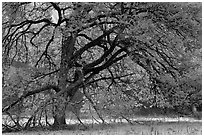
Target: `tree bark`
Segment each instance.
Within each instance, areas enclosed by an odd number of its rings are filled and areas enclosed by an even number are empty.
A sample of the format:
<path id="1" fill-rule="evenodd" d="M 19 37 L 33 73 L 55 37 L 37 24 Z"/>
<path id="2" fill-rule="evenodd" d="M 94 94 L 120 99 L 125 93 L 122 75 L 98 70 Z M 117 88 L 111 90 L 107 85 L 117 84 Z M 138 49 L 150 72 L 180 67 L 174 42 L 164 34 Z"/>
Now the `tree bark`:
<path id="1" fill-rule="evenodd" d="M 62 39 L 62 43 L 61 52 L 62 50 L 61 57 L 61 61 L 59 73 L 58 85 L 61 90 L 66 90 L 69 85 L 67 85 L 67 80 L 69 76 L 69 71 L 71 67 L 72 63 L 71 62 L 71 57 L 73 54 L 74 50 L 74 46 L 76 38 L 76 33 L 70 33 L 70 35 L 66 33 L 63 33 Z M 53 118 L 54 116 L 54 122 L 53 126 L 56 127 L 62 126 L 66 124 L 66 117 L 65 115 L 66 105 L 69 100 L 68 93 L 72 91 L 66 91 L 57 98 L 55 106 L 55 112 Z"/>

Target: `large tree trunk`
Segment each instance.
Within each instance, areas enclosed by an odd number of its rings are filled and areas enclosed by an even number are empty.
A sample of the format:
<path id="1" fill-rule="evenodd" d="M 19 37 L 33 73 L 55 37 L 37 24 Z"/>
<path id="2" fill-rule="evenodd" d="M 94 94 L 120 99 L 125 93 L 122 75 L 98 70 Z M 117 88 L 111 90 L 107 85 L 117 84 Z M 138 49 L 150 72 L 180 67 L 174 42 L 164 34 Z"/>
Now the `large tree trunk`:
<path id="1" fill-rule="evenodd" d="M 62 42 L 62 46 L 61 51 L 62 49 L 61 58 L 61 62 L 60 66 L 59 77 L 58 84 L 61 90 L 66 90 L 69 85 L 67 85 L 67 80 L 69 76 L 69 74 L 68 74 L 72 64 L 71 61 L 71 57 L 73 54 L 74 50 L 74 46 L 76 38 L 76 34 L 74 33 L 73 33 L 70 35 L 66 33 L 64 34 L 63 35 Z M 54 120 L 54 126 L 58 127 L 66 124 L 66 118 L 65 114 L 67 101 L 69 101 L 68 98 L 69 100 L 68 93 L 71 91 L 66 91 L 58 98 L 57 98 L 56 102 L 57 102 L 55 107 Z M 67 36 L 68 35 L 70 36 Z"/>
<path id="2" fill-rule="evenodd" d="M 59 127 L 65 125 L 66 123 L 65 111 L 66 105 L 65 101 L 63 101 L 67 98 L 63 95 L 61 96 L 57 99 L 54 109 L 55 107 L 54 114 L 54 122 L 53 126 L 55 127 Z"/>

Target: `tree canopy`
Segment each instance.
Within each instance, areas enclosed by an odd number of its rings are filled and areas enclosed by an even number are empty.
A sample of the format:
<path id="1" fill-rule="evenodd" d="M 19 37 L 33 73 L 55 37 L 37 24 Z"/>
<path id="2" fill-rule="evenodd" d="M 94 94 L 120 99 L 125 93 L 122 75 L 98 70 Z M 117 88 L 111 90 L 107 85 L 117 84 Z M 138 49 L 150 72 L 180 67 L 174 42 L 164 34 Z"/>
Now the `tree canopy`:
<path id="1" fill-rule="evenodd" d="M 202 34 L 201 3 L 186 3 L 120 2 L 99 3 L 77 2 L 52 2 L 48 3 L 42 2 L 7 2 L 2 4 L 2 47 L 3 69 L 3 112 L 11 117 L 17 128 L 23 128 L 19 121 L 12 118 L 15 113 L 18 117 L 28 115 L 29 117 L 26 123 L 25 127 L 35 126 L 36 123 L 40 124 L 41 117 L 54 117 L 54 127 L 66 124 L 65 118 L 68 111 L 72 111 L 81 123 L 80 118 L 80 112 L 90 105 L 100 119 L 105 122 L 104 118 L 106 115 L 113 116 L 131 117 L 140 106 L 147 107 L 173 108 L 177 110 L 181 109 L 187 109 L 193 103 L 201 104 L 201 80 L 202 76 L 201 67 L 201 47 Z"/>

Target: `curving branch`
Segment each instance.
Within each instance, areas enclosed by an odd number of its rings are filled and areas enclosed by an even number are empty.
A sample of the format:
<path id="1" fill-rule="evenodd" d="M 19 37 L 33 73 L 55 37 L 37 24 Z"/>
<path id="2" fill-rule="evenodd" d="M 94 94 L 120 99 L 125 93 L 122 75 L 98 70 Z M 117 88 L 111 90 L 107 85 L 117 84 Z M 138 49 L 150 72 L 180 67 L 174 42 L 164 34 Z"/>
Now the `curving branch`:
<path id="1" fill-rule="evenodd" d="M 114 80 L 119 79 L 130 76 L 135 75 L 135 73 L 129 73 L 131 74 L 127 74 L 120 76 L 114 76 L 116 77 L 112 76 L 108 77 L 103 77 L 96 79 L 93 80 L 86 83 L 86 85 L 89 85 L 96 82 L 104 80 Z"/>
<path id="2" fill-rule="evenodd" d="M 83 47 L 75 52 L 73 56 L 72 55 L 71 59 L 75 59 L 79 57 L 84 52 L 90 48 L 95 46 L 99 44 L 100 45 L 102 39 L 107 36 L 111 34 L 113 32 L 115 32 L 113 31 L 121 26 L 118 26 L 120 25 L 116 26 L 110 29 L 100 36 L 94 40 L 87 44 Z"/>
<path id="3" fill-rule="evenodd" d="M 52 89 L 56 91 L 58 93 L 60 90 L 58 86 L 54 85 L 48 85 L 46 86 L 45 86 L 41 88 L 35 90 L 29 91 L 25 94 L 23 94 L 20 98 L 10 105 L 3 108 L 2 111 L 3 112 L 5 112 L 9 110 L 10 109 L 19 102 L 23 99 L 29 96 L 42 92 L 46 90 L 48 90 Z"/>
<path id="4" fill-rule="evenodd" d="M 91 72 L 96 73 L 98 73 L 103 70 L 107 68 L 118 61 L 127 56 L 127 54 L 124 54 L 118 57 L 117 56 L 123 52 L 127 50 L 124 48 L 122 49 L 121 49 L 115 52 L 110 58 L 111 59 L 109 59 L 103 64 L 101 66 L 89 68 L 85 67 L 83 69 L 84 75 L 86 75 Z"/>
<path id="5" fill-rule="evenodd" d="M 51 22 L 49 19 L 45 18 L 37 20 L 26 20 L 20 23 L 16 24 L 12 24 L 10 25 L 11 29 L 13 27 L 15 27 L 28 24 L 38 24 L 43 23 L 50 24 L 52 26 L 56 26 L 56 24 Z"/>
<path id="6" fill-rule="evenodd" d="M 85 66 L 84 66 L 86 70 L 86 68 L 90 68 L 95 66 L 101 63 L 113 52 L 117 45 L 116 46 L 118 39 L 122 33 L 125 28 L 123 25 L 121 28 L 120 27 L 117 35 L 113 41 L 113 42 L 108 43 L 110 44 L 110 48 L 104 52 L 104 53 L 100 58 L 96 60 L 91 63 L 90 63 Z M 122 52 L 120 50 L 116 52 Z M 117 56 L 117 53 L 116 54 Z"/>
<path id="7" fill-rule="evenodd" d="M 48 42 L 46 46 L 44 51 L 36 63 L 35 66 L 36 67 L 44 55 L 45 55 L 46 58 L 48 54 L 47 51 L 48 53 L 48 48 L 53 40 L 54 40 L 54 36 L 55 30 L 54 30 L 51 38 Z M 48 60 L 49 60 L 49 59 L 48 58 Z"/>
<path id="8" fill-rule="evenodd" d="M 85 34 L 82 33 L 77 35 L 85 38 L 89 40 L 89 41 L 93 41 L 93 39 Z"/>
<path id="9" fill-rule="evenodd" d="M 57 70 L 44 74 L 39 75 L 35 77 L 34 76 L 34 81 L 36 79 L 43 78 L 47 76 L 51 75 L 58 72 L 59 70 L 58 68 Z"/>
<path id="10" fill-rule="evenodd" d="M 41 34 L 39 33 L 43 31 L 42 30 L 46 28 L 46 27 L 50 25 L 48 24 L 44 24 L 37 32 L 33 32 L 34 35 L 31 37 L 30 42 L 34 47 L 38 47 L 33 43 L 34 38 L 38 35 Z"/>

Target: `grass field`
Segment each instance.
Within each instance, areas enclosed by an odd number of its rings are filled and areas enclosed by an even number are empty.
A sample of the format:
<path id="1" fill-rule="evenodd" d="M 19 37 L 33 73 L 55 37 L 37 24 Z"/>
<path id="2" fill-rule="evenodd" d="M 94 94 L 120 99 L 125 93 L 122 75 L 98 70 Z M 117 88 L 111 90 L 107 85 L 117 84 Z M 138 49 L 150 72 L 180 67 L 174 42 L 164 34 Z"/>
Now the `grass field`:
<path id="1" fill-rule="evenodd" d="M 7 133 L 3 133 L 3 135 L 201 135 L 202 133 L 202 123 L 200 122 L 143 122 L 143 124 L 140 124 L 136 123 L 132 125 L 127 123 L 121 123 L 101 124 L 89 124 L 87 129 L 85 129 L 75 124 L 76 125 L 70 125 L 66 127 L 61 130 L 47 129 L 37 128 L 25 131 Z"/>

